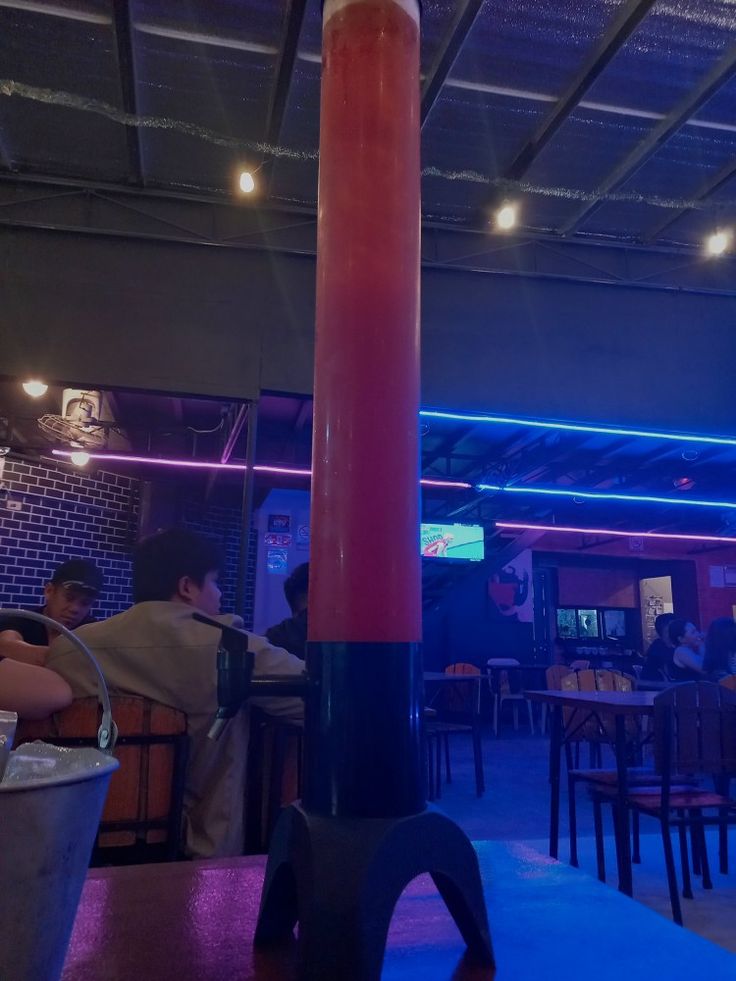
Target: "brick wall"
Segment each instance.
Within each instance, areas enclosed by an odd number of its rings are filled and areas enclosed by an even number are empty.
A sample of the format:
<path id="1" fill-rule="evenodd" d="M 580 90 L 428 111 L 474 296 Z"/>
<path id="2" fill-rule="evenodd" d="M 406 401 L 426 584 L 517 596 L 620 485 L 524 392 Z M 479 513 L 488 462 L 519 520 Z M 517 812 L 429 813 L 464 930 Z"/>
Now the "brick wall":
<path id="1" fill-rule="evenodd" d="M 203 510 L 200 502 L 192 500 L 184 503 L 182 524 L 186 527 L 215 540 L 221 547 L 225 556 L 225 568 L 221 571 L 220 582 L 222 594 L 222 612 L 235 612 L 242 616 L 246 629 L 252 629 L 254 612 L 257 536 L 256 528 L 251 528 L 250 551 L 247 573 L 244 608 L 236 610 L 236 593 L 237 589 L 241 531 L 241 509 L 212 505 Z"/>
<path id="2" fill-rule="evenodd" d="M 137 478 L 113 474 L 101 470 L 83 471 L 6 460 L 0 477 L 0 606 L 30 606 L 42 603 L 42 586 L 58 564 L 72 557 L 91 558 L 103 571 L 106 582 L 105 591 L 94 610 L 99 617 L 106 617 L 125 610 L 131 603 L 131 570 L 130 551 L 137 532 L 139 485 Z"/>

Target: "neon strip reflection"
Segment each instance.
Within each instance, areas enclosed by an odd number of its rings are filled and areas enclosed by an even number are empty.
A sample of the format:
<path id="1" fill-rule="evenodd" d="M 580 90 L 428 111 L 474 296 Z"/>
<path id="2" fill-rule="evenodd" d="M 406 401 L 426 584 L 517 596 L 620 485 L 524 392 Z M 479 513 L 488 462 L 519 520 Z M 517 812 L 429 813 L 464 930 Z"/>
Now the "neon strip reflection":
<path id="1" fill-rule="evenodd" d="M 620 494 L 613 492 L 599 492 L 557 488 L 542 488 L 526 486 L 505 486 L 485 484 L 478 484 L 477 489 L 483 491 L 490 491 L 523 494 L 531 494 L 589 500 L 655 503 L 731 509 L 736 509 L 736 502 L 718 501 L 712 501 L 690 498 L 678 498 L 663 496 L 628 494 Z"/>
<path id="2" fill-rule="evenodd" d="M 223 470 L 244 472 L 247 468 L 245 464 L 222 463 L 214 461 L 204 461 L 150 457 L 122 454 L 103 454 L 89 453 L 89 459 L 104 462 L 114 462 L 133 463 L 205 470 Z M 312 474 L 311 470 L 270 465 L 262 465 L 258 464 L 253 467 L 256 472 L 311 478 Z M 472 485 L 468 483 L 430 479 L 422 479 L 420 483 L 427 486 L 471 489 Z M 67 458 L 71 458 L 73 451 L 66 451 L 54 449 L 51 455 Z"/>
<path id="3" fill-rule="evenodd" d="M 731 537 L 693 534 L 663 533 L 631 530 L 627 531 L 609 529 L 574 527 L 495 521 L 495 526 L 500 529 L 571 533 L 593 535 L 597 534 L 610 536 L 630 538 L 646 538 L 668 540 L 727 543 L 736 545 L 736 537 Z"/>
<path id="4" fill-rule="evenodd" d="M 736 446 L 736 437 L 722 437 L 687 434 L 679 434 L 615 427 L 520 418 L 507 416 L 489 415 L 431 410 L 420 410 L 420 417 L 445 419 L 475 423 L 509 424 L 525 427 L 546 429 L 556 431 L 565 431 L 607 435 L 639 437 L 677 442 L 699 443 L 713 445 Z"/>

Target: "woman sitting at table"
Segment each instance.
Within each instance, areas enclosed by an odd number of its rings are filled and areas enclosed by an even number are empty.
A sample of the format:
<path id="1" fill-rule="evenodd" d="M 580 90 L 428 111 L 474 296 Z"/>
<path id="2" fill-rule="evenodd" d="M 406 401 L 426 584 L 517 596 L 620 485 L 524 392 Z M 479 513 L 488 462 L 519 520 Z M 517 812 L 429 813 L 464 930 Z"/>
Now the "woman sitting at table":
<path id="1" fill-rule="evenodd" d="M 726 676 L 736 674 L 736 623 L 732 617 L 722 617 L 716 619 L 711 623 L 706 636 L 705 647 L 704 669 L 710 680 L 717 681 Z"/>
<path id="2" fill-rule="evenodd" d="M 679 682 L 698 680 L 703 680 L 704 676 L 703 662 L 704 658 L 702 636 L 694 624 L 682 618 L 676 618 L 670 622 L 668 628 L 669 638 L 673 648 L 670 654 L 666 670 L 669 680 Z"/>

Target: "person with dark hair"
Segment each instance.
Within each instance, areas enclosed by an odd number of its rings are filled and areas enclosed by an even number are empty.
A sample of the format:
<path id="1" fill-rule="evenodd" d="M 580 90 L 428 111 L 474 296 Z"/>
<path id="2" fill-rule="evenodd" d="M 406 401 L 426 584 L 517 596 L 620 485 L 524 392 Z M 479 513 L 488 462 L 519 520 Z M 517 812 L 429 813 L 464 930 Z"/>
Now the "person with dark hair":
<path id="1" fill-rule="evenodd" d="M 703 651 L 702 636 L 695 625 L 691 622 L 684 619 L 675 617 L 668 625 L 669 640 L 672 648 L 667 668 L 668 679 L 672 681 L 690 681 L 703 679 Z"/>
<path id="2" fill-rule="evenodd" d="M 265 631 L 267 639 L 275 646 L 284 648 L 301 659 L 305 659 L 308 627 L 307 618 L 309 563 L 303 563 L 295 568 L 284 583 L 284 593 L 293 615 Z"/>
<path id="3" fill-rule="evenodd" d="M 98 660 L 110 690 L 115 694 L 140 696 L 178 709 L 186 714 L 189 748 L 184 801 L 186 855 L 199 858 L 232 856 L 243 853 L 243 821 L 249 716 L 247 705 L 230 720 L 218 741 L 209 740 L 208 733 L 218 708 L 216 657 L 221 633 L 191 617 L 196 609 L 224 624 L 243 629 L 241 617 L 220 614 L 219 573 L 223 564 L 220 551 L 213 543 L 190 531 L 175 528 L 147 538 L 133 551 L 134 606 L 106 621 L 80 628 L 79 635 Z M 70 683 L 75 697 L 95 695 L 97 682 L 89 665 L 63 637 L 51 646 L 47 664 Z M 247 632 L 248 649 L 255 654 L 254 675 L 300 675 L 304 669 L 303 661 Z M 300 719 L 304 712 L 300 698 L 260 698 L 249 701 L 270 714 Z"/>
<path id="4" fill-rule="evenodd" d="M 657 637 L 650 645 L 645 654 L 645 659 L 641 674 L 643 680 L 658 681 L 667 680 L 667 668 L 672 656 L 673 646 L 669 640 L 668 628 L 670 623 L 676 619 L 674 613 L 663 613 L 656 617 L 654 624 Z"/>
<path id="5" fill-rule="evenodd" d="M 705 642 L 704 672 L 713 680 L 717 681 L 726 676 L 736 674 L 736 623 L 732 617 L 721 617 L 713 620 L 708 629 Z"/>
<path id="6" fill-rule="evenodd" d="M 91 559 L 75 558 L 67 561 L 58 566 L 44 587 L 44 602 L 41 606 L 29 608 L 30 612 L 38 612 L 72 630 L 85 623 L 93 622 L 90 612 L 94 602 L 103 589 L 104 581 L 102 573 Z M 20 617 L 3 617 L 0 610 L 0 656 L 34 665 L 42 666 L 45 662 L 50 643 L 60 634 L 40 622 Z"/>

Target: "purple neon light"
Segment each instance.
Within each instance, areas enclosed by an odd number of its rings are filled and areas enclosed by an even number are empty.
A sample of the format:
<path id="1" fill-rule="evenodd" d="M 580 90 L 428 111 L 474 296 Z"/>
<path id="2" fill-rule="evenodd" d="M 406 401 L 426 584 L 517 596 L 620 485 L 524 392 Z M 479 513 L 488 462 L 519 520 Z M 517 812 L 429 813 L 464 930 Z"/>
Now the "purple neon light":
<path id="1" fill-rule="evenodd" d="M 621 537 L 647 538 L 658 539 L 709 542 L 721 542 L 736 544 L 736 537 L 732 537 L 692 534 L 664 533 L 640 531 L 627 531 L 608 529 L 576 527 L 496 521 L 495 526 L 501 529 L 572 533 L 585 534 L 597 534 Z"/>
<path id="2" fill-rule="evenodd" d="M 106 454 L 89 453 L 89 459 L 105 462 L 123 462 L 156 465 L 194 469 L 207 469 L 226 470 L 244 472 L 247 468 L 245 464 L 224 463 L 213 461 L 204 461 L 151 457 L 123 454 Z M 257 472 L 311 478 L 312 473 L 310 469 L 291 468 L 280 466 L 256 464 L 253 469 Z M 465 482 L 446 481 L 435 479 L 421 479 L 421 485 L 437 487 L 453 487 L 463 489 L 470 489 L 472 485 Z M 71 458 L 73 451 L 67 451 L 54 449 L 51 454 L 62 457 Z"/>

